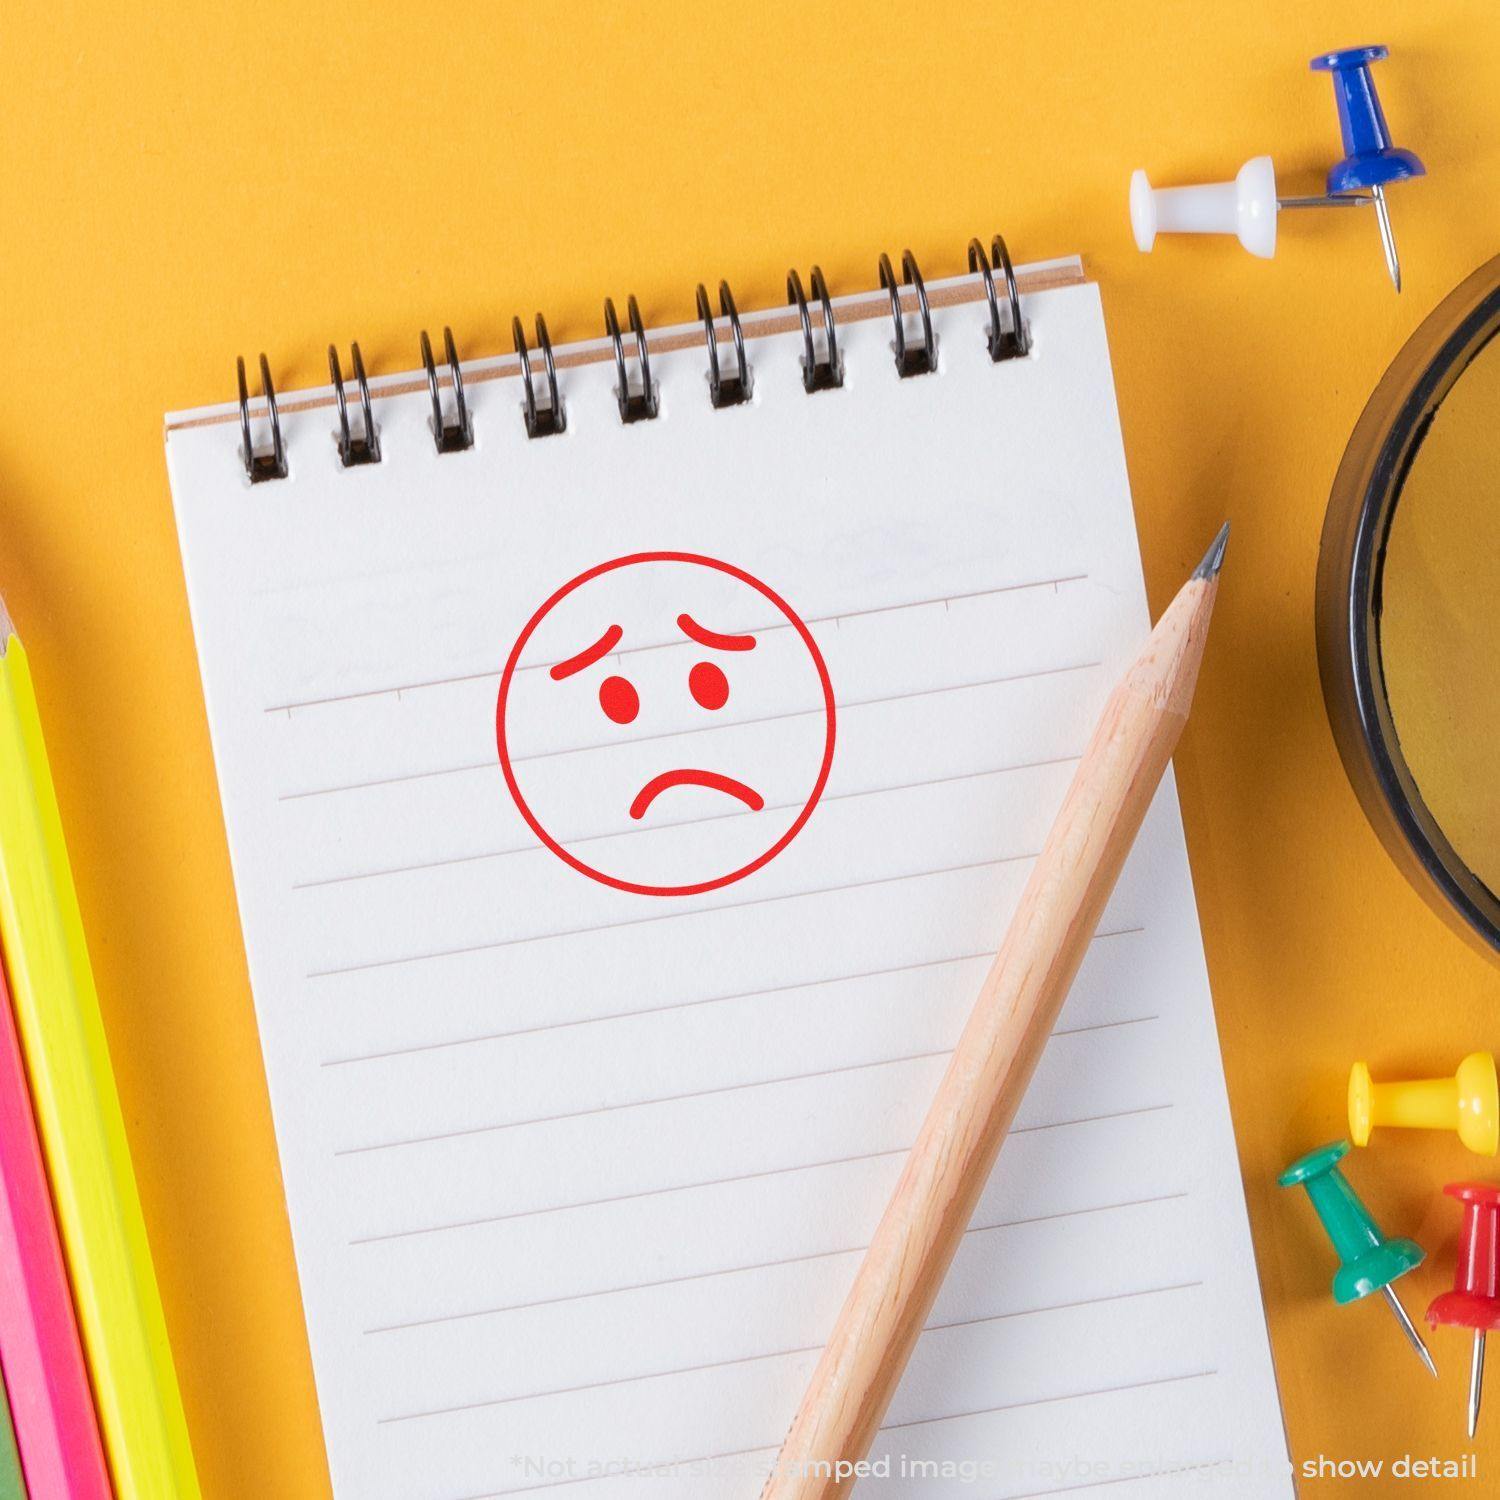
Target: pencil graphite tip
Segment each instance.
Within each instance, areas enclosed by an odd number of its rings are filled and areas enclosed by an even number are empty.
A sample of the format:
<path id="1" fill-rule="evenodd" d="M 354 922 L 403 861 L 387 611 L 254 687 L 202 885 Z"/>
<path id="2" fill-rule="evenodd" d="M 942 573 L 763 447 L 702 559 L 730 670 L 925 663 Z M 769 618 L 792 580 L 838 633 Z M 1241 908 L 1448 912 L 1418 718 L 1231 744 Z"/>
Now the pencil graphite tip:
<path id="1" fill-rule="evenodd" d="M 1212 579 L 1217 577 L 1221 569 L 1229 535 L 1230 526 L 1227 520 L 1217 534 L 1201 561 L 1193 571 L 1192 577 L 1198 579 Z"/>

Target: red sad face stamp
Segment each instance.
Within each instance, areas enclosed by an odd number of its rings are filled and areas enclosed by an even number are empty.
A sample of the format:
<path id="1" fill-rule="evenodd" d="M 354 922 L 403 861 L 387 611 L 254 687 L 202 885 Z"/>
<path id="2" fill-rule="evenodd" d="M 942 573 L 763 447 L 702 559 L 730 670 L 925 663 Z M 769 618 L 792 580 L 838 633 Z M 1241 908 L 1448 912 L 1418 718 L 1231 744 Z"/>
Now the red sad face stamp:
<path id="1" fill-rule="evenodd" d="M 532 615 L 509 653 L 500 681 L 495 724 L 501 769 L 518 810 L 541 842 L 574 870 L 617 889 L 652 895 L 692 895 L 731 884 L 761 868 L 789 845 L 807 823 L 828 781 L 835 741 L 835 701 L 824 657 L 803 621 L 774 590 L 734 565 L 696 554 L 646 551 L 599 564 L 560 587 Z"/>

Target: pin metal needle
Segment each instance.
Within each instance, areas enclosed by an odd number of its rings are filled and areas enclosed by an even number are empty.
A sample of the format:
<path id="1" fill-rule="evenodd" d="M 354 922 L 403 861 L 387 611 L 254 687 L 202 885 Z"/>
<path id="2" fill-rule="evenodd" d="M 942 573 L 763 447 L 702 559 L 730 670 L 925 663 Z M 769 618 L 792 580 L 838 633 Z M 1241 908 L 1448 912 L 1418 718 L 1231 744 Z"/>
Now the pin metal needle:
<path id="1" fill-rule="evenodd" d="M 1388 1284 L 1380 1289 L 1387 1303 L 1403 1330 L 1412 1347 L 1433 1377 L 1437 1377 L 1436 1368 L 1428 1349 L 1409 1317 L 1392 1287 Z"/>
<path id="2" fill-rule="evenodd" d="M 1288 209 L 1292 210 L 1313 208 L 1336 207 L 1361 207 L 1373 203 L 1373 197 L 1355 192 L 1334 195 L 1327 194 L 1311 196 L 1278 197 L 1276 201 L 1278 209 Z"/>
<path id="3" fill-rule="evenodd" d="M 1371 189 L 1387 267 L 1396 292 L 1400 293 L 1402 287 L 1400 266 L 1390 221 L 1389 213 L 1383 186 L 1375 184 Z"/>
<path id="4" fill-rule="evenodd" d="M 1486 1344 L 1486 1330 L 1479 1329 L 1474 1334 L 1467 1419 L 1468 1436 L 1472 1439 L 1476 1435 L 1482 1398 L 1484 1365 Z"/>

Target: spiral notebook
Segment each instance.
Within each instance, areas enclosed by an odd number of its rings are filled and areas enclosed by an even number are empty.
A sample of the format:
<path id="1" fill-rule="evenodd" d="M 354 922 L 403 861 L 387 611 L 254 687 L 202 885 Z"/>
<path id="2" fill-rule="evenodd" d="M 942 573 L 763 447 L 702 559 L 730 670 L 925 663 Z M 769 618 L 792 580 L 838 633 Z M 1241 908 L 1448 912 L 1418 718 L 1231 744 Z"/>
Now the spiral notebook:
<path id="1" fill-rule="evenodd" d="M 723 286 L 691 325 L 648 330 L 632 302 L 611 310 L 604 337 L 551 347 L 539 322 L 515 326 L 529 353 L 454 364 L 442 339 L 413 374 L 373 375 L 351 351 L 333 386 L 169 416 L 166 451 L 334 1487 L 341 1500 L 459 1500 L 541 1494 L 560 1500 L 725 1500 L 757 1494 L 1109 686 L 1149 629 L 1098 290 L 1075 261 L 994 270 L 980 251 L 969 273 L 922 285 L 910 260 L 878 290 L 830 298 L 820 276 L 795 284 L 787 307 L 740 314 Z M 1175 791 L 1164 783 L 875 1447 L 891 1477 L 866 1483 L 889 1497 L 1042 1495 L 1114 1484 L 1123 1496 L 1185 1493 L 1211 1472 L 1226 1495 L 1289 1495 L 1288 1467 Z"/>

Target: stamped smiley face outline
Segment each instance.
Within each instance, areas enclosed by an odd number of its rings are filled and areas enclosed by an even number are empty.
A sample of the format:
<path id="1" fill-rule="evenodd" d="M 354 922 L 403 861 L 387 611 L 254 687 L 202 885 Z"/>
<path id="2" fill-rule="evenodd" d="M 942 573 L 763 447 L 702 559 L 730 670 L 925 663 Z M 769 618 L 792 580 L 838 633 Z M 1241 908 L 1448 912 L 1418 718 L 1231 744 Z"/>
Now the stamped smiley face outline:
<path id="1" fill-rule="evenodd" d="M 689 896 L 721 888 L 753 874 L 784 850 L 804 827 L 821 798 L 831 770 L 836 736 L 836 707 L 830 675 L 821 652 L 805 623 L 778 593 L 740 567 L 706 555 L 673 551 L 645 551 L 618 557 L 589 568 L 555 590 L 532 615 L 516 639 L 502 670 L 496 704 L 496 740 L 501 770 L 511 796 L 527 825 L 546 848 L 579 873 L 613 888 L 637 894 L 660 896 Z M 550 833 L 521 790 L 513 765 L 506 730 L 507 705 L 519 661 L 538 627 L 562 601 L 593 580 L 619 569 L 656 562 L 707 567 L 748 586 L 772 605 L 798 635 L 814 667 L 821 691 L 826 728 L 821 760 L 812 789 L 792 822 L 768 848 L 725 874 L 681 884 L 650 884 L 622 878 L 581 859 Z M 719 773 L 680 768 L 656 775 L 639 790 L 629 808 L 631 818 L 640 820 L 658 795 L 676 785 L 694 785 L 728 794 L 754 813 L 765 807 L 760 793 L 746 783 Z M 701 661 L 689 673 L 689 690 L 699 706 L 711 712 L 723 706 L 729 691 L 724 672 L 714 661 Z M 634 687 L 625 677 L 611 675 L 599 685 L 599 705 L 611 722 L 624 725 L 635 719 L 639 704 Z M 550 668 L 549 676 L 560 681 L 598 662 L 615 649 L 623 635 L 619 625 L 609 625 L 591 645 Z M 722 634 L 706 628 L 686 613 L 677 616 L 677 628 L 688 638 L 711 650 L 735 653 L 754 649 L 754 636 Z"/>

